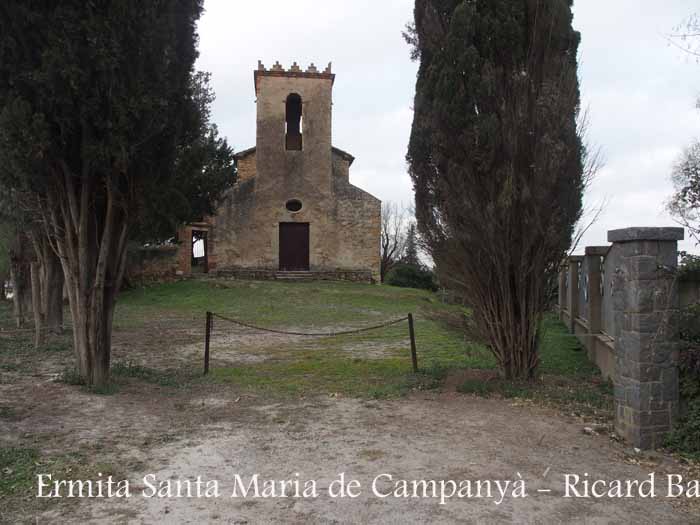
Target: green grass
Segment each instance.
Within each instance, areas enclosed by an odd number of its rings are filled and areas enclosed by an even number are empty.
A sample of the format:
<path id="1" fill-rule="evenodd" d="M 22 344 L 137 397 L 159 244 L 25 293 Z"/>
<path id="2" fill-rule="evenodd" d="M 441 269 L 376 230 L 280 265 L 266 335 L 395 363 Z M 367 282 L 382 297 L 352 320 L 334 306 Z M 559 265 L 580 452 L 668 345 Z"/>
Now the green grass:
<path id="1" fill-rule="evenodd" d="M 102 387 L 87 387 L 85 381 L 74 368 L 66 368 L 59 377 L 59 381 L 70 385 L 83 387 L 88 392 L 100 395 L 113 395 L 119 391 L 119 386 L 127 380 L 132 379 L 164 387 L 177 388 L 187 384 L 196 376 L 194 371 L 186 371 L 181 369 L 159 370 L 135 364 L 130 363 L 114 363 L 110 371 L 112 380 L 109 385 Z"/>
<path id="2" fill-rule="evenodd" d="M 252 366 L 219 368 L 212 370 L 212 380 L 265 391 L 272 393 L 280 393 L 299 395 L 312 395 L 318 393 L 335 393 L 380 398 L 390 397 L 404 393 L 412 389 L 426 389 L 438 386 L 431 372 L 422 372 L 417 375 L 412 374 L 410 362 L 402 358 L 372 359 L 355 359 L 344 357 L 314 357 L 308 356 L 302 360 L 279 363 L 263 363 Z"/>
<path id="3" fill-rule="evenodd" d="M 422 290 L 351 283 L 323 282 L 301 283 L 191 280 L 154 285 L 125 292 L 120 295 L 115 316 L 117 330 L 149 330 L 150 323 L 172 321 L 202 326 L 205 312 L 210 311 L 260 326 L 285 330 L 318 332 L 368 326 L 404 316 L 410 312 L 414 314 L 420 373 L 412 373 L 406 323 L 356 335 L 315 338 L 299 338 L 281 343 L 242 342 L 236 351 L 265 356 L 265 360 L 242 360 L 238 363 L 218 362 L 216 352 L 212 352 L 212 371 L 206 381 L 215 384 L 231 384 L 244 389 L 284 395 L 301 395 L 337 393 L 366 397 L 391 397 L 413 390 L 438 387 L 450 371 L 468 369 L 495 370 L 497 361 L 485 347 L 465 339 L 462 323 L 469 311 L 460 306 L 443 304 L 436 294 Z M 567 403 L 580 402 L 598 406 L 606 405 L 608 396 L 594 364 L 590 363 L 578 342 L 554 316 L 544 319 L 539 372 L 545 376 L 567 378 L 562 387 L 548 391 L 545 396 Z M 115 363 L 112 370 L 113 382 L 137 381 L 169 388 L 191 384 L 200 373 L 196 368 L 169 369 L 151 368 L 133 364 Z M 42 355 L 69 353 L 69 339 L 55 341 L 38 351 L 31 348 L 31 337 L 9 341 L 0 339 L 0 370 L 25 370 L 28 356 L 40 360 Z M 496 393 L 509 397 L 542 397 L 541 385 L 492 383 L 470 380 L 458 388 L 461 392 L 488 395 Z M 240 331 L 240 328 L 216 317 L 213 329 L 213 338 Z M 8 306 L 0 306 L 0 322 L 10 322 Z M 80 383 L 77 378 L 68 373 L 63 380 L 69 383 Z"/>
<path id="4" fill-rule="evenodd" d="M 0 501 L 2 505 L 0 512 L 0 522 L 5 523 L 2 519 L 11 516 L 22 516 L 27 520 L 29 516 L 38 515 L 50 509 L 56 510 L 56 504 L 61 504 L 64 499 L 37 498 L 37 475 L 42 474 L 51 474 L 53 482 L 65 480 L 103 480 L 111 475 L 116 480 L 125 479 L 123 472 L 124 465 L 116 465 L 95 460 L 99 449 L 94 444 L 89 451 L 70 452 L 54 455 L 40 453 L 38 449 L 33 447 L 0 447 Z M 17 518 L 14 522 L 26 522 Z"/>
<path id="5" fill-rule="evenodd" d="M 240 281 L 203 281 L 192 280 L 157 285 L 129 291 L 122 294 L 117 310 L 117 323 L 138 323 L 155 316 L 178 315 L 202 317 L 207 310 L 246 321 L 271 326 L 322 327 L 338 323 L 361 326 L 368 320 L 382 320 L 393 317 L 403 316 L 424 306 L 452 308 L 440 304 L 434 294 L 423 291 L 365 284 L 329 282 L 296 283 Z"/>
<path id="6" fill-rule="evenodd" d="M 415 389 L 435 387 L 436 382 L 432 370 L 464 367 L 487 368 L 494 366 L 493 357 L 483 348 L 464 341 L 463 334 L 441 321 L 439 317 L 464 315 L 461 307 L 443 304 L 430 292 L 392 287 L 345 283 L 284 283 L 239 281 L 223 282 L 189 281 L 162 285 L 130 292 L 121 298 L 118 322 L 138 323 L 152 315 L 171 316 L 186 315 L 203 318 L 203 312 L 209 310 L 263 327 L 314 332 L 368 326 L 414 313 L 419 362 L 422 372 L 416 376 L 412 373 L 406 322 L 379 330 L 355 335 L 302 339 L 279 347 L 255 348 L 251 352 L 272 356 L 270 360 L 230 366 L 217 365 L 212 367 L 211 382 L 228 383 L 247 389 L 286 394 L 337 393 L 375 397 L 387 397 Z M 241 329 L 216 317 L 214 321 L 214 337 Z M 370 353 L 376 350 L 381 355 L 368 357 L 362 353 L 364 348 Z"/>
<path id="7" fill-rule="evenodd" d="M 16 410 L 13 407 L 0 405 L 0 419 L 15 419 L 17 416 Z"/>
<path id="8" fill-rule="evenodd" d="M 17 331 L 12 317 L 12 303 L 8 301 L 0 301 L 0 329 L 6 333 L 0 333 L 0 372 L 16 372 L 30 374 L 35 372 L 49 358 L 62 359 L 72 353 L 72 339 L 69 333 L 57 336 L 51 335 L 47 343 L 38 348 L 34 348 L 33 341 L 33 333 L 29 330 Z"/>
<path id="9" fill-rule="evenodd" d="M 543 374 L 551 374 L 584 379 L 599 376 L 598 367 L 588 359 L 585 351 L 575 336 L 569 333 L 566 327 L 553 315 L 546 315 L 541 327 L 543 332 L 541 343 L 539 372 Z"/>
<path id="10" fill-rule="evenodd" d="M 359 335 L 324 338 L 304 338 L 276 346 L 250 348 L 250 352 L 270 357 L 262 362 L 242 362 L 235 365 L 217 363 L 215 352 L 209 382 L 235 385 L 244 389 L 284 395 L 308 395 L 316 393 L 336 393 L 366 397 L 391 397 L 411 390 L 438 387 L 450 370 L 471 369 L 492 370 L 496 368 L 495 358 L 485 347 L 465 339 L 461 324 L 468 311 L 459 306 L 442 304 L 434 293 L 422 290 L 348 283 L 294 283 L 235 281 L 185 281 L 152 286 L 127 292 L 121 296 L 116 322 L 120 327 L 134 327 L 153 318 L 187 318 L 202 321 L 207 310 L 260 326 L 285 330 L 320 332 L 330 329 L 361 327 L 404 316 L 409 312 L 414 313 L 420 374 L 412 374 L 406 323 Z M 489 395 L 497 393 L 506 397 L 545 398 L 566 404 L 580 403 L 598 407 L 607 406 L 609 386 L 601 381 L 596 366 L 588 361 L 578 342 L 554 316 L 544 319 L 539 372 L 545 376 L 569 378 L 565 385 L 543 389 L 542 384 L 511 384 L 476 381 L 460 386 L 460 391 Z M 139 368 L 116 371 L 115 375 L 124 375 L 167 387 L 178 376 Z M 241 329 L 216 317 L 213 330 L 214 337 Z M 381 348 L 381 355 L 366 356 L 362 349 Z"/>
<path id="11" fill-rule="evenodd" d="M 527 399 L 547 402 L 580 412 L 591 413 L 603 412 L 609 414 L 612 409 L 613 397 L 612 384 L 602 380 L 599 369 L 587 358 L 586 353 L 575 336 L 569 334 L 565 326 L 553 315 L 547 315 L 543 321 L 543 331 L 540 349 L 540 365 L 538 371 L 542 376 L 542 381 L 530 382 L 508 381 L 495 377 L 485 380 L 481 378 L 468 378 L 457 387 L 458 392 L 486 397 L 495 395 L 505 398 Z"/>
<path id="12" fill-rule="evenodd" d="M 302 395 L 317 393 L 338 393 L 379 398 L 402 394 L 412 389 L 422 389 L 436 386 L 435 371 L 472 366 L 488 366 L 489 355 L 474 349 L 469 355 L 460 335 L 430 320 L 417 320 L 416 324 L 419 367 L 421 371 L 418 375 L 413 374 L 412 369 L 406 323 L 357 336 L 339 336 L 334 338 L 308 339 L 279 348 L 264 348 L 255 352 L 276 356 L 268 361 L 243 364 L 233 367 L 213 366 L 211 377 L 214 382 L 235 384 L 245 388 Z M 370 356 L 363 355 L 363 349 L 381 354 Z"/>
<path id="13" fill-rule="evenodd" d="M 38 454 L 36 450 L 32 448 L 0 448 L 0 497 L 9 496 L 20 493 L 25 493 L 31 489 L 37 467 Z"/>
<path id="14" fill-rule="evenodd" d="M 194 373 L 189 374 L 182 370 L 159 370 L 131 363 L 115 363 L 111 369 L 111 376 L 118 380 L 124 378 L 130 378 L 165 387 L 170 387 L 174 388 L 183 386 L 194 378 Z"/>

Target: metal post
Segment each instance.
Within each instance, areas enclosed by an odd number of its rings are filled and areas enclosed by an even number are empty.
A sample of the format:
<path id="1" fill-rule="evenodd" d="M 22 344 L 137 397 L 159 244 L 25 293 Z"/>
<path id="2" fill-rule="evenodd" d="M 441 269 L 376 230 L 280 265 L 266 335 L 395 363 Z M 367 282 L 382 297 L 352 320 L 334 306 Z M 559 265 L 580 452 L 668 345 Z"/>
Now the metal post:
<path id="1" fill-rule="evenodd" d="M 205 346 L 204 361 L 204 375 L 207 375 L 209 372 L 210 350 L 210 342 L 212 323 L 212 313 L 208 311 L 206 313 Z"/>
<path id="2" fill-rule="evenodd" d="M 409 331 L 411 347 L 412 364 L 414 373 L 418 373 L 418 368 L 416 348 L 414 328 L 413 317 L 412 313 L 408 313 L 408 317 Z"/>

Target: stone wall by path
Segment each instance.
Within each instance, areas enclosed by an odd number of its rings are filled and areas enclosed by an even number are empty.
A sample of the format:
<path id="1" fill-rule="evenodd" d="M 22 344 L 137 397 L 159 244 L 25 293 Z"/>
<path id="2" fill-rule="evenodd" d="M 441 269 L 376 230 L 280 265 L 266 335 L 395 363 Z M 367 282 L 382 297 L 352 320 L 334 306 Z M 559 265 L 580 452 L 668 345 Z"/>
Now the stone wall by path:
<path id="1" fill-rule="evenodd" d="M 127 267 L 126 276 L 129 282 L 133 283 L 166 280 L 176 276 L 179 268 L 179 247 L 176 245 L 165 245 L 154 247 L 133 247 L 129 249 L 127 256 Z"/>
<path id="2" fill-rule="evenodd" d="M 638 447 L 646 449 L 659 447 L 676 419 L 679 406 L 677 332 L 673 319 L 681 304 L 677 277 L 677 241 L 684 238 L 683 228 L 627 228 L 608 232 L 608 240 L 613 245 L 604 247 L 587 247 L 584 256 L 571 256 L 566 263 L 559 277 L 559 313 L 571 332 L 577 335 L 589 356 L 601 369 L 604 376 L 613 379 L 615 390 L 615 428 L 617 433 Z"/>

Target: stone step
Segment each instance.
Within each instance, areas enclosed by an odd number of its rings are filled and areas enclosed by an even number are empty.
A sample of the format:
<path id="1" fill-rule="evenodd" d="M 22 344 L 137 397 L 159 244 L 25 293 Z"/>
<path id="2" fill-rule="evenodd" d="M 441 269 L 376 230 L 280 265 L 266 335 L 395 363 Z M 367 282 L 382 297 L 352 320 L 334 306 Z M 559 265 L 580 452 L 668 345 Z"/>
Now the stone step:
<path id="1" fill-rule="evenodd" d="M 310 281 L 315 279 L 316 277 L 313 272 L 297 271 L 288 271 L 283 272 L 275 272 L 275 279 L 279 280 L 296 281 Z"/>
<path id="2" fill-rule="evenodd" d="M 364 282 L 372 282 L 371 272 L 339 270 L 333 271 L 279 271 L 264 269 L 246 269 L 220 268 L 211 274 L 211 278 L 224 278 L 241 279 L 262 280 L 297 281 L 313 281 L 320 280 Z"/>

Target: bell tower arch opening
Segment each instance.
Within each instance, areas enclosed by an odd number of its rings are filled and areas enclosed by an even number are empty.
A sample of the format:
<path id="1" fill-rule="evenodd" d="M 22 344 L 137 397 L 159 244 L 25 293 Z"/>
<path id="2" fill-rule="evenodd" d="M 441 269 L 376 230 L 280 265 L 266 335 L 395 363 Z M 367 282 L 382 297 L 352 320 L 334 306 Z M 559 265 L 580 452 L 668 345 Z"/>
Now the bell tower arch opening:
<path id="1" fill-rule="evenodd" d="M 303 105 L 301 96 L 296 93 L 291 93 L 286 100 L 286 129 L 285 138 L 286 150 L 298 151 L 302 150 L 303 142 L 302 134 L 303 130 Z"/>

